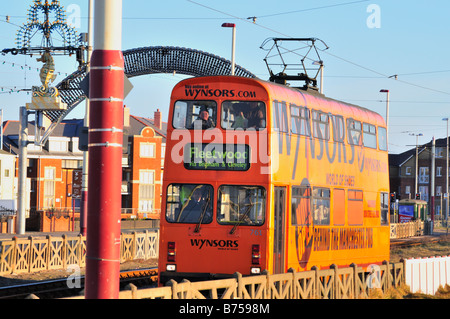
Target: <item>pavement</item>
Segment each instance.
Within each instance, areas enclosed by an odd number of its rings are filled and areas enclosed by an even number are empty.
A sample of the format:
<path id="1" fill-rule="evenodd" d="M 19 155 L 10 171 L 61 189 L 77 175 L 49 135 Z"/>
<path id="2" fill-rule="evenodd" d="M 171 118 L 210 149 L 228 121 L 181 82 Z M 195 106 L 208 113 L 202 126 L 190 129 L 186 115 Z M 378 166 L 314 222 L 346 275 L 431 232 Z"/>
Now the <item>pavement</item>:
<path id="1" fill-rule="evenodd" d="M 391 246 L 406 244 L 406 243 L 410 243 L 423 242 L 423 243 L 430 242 L 442 239 L 445 237 L 450 238 L 449 235 L 450 233 L 444 228 L 440 228 L 438 229 L 434 229 L 432 234 L 430 235 L 415 236 L 406 238 L 396 239 L 391 239 Z"/>
<path id="2" fill-rule="evenodd" d="M 78 230 L 73 232 L 27 232 L 23 235 L 15 234 L 10 234 L 0 233 L 0 241 L 5 240 L 11 240 L 15 237 L 20 238 L 26 238 L 30 237 L 39 238 L 46 238 L 46 236 L 58 237 L 62 237 L 64 235 L 72 237 L 75 237 L 79 235 Z M 434 230 L 432 235 L 415 236 L 413 237 L 398 239 L 391 239 L 391 244 L 395 245 L 395 244 L 399 243 L 399 244 L 407 242 L 423 241 L 425 242 L 429 241 L 433 241 L 449 234 L 445 228 L 440 228 Z M 125 233 L 131 233 L 135 231 L 137 232 L 145 229 L 122 229 L 121 231 Z"/>
<path id="3" fill-rule="evenodd" d="M 79 235 L 81 233 L 78 231 L 69 231 L 65 232 L 27 232 L 24 234 L 12 234 L 0 233 L 0 241 L 11 240 L 15 237 L 19 238 L 27 238 L 31 237 L 36 238 L 45 238 L 48 236 L 57 237 L 61 237 L 64 235 L 68 237 L 75 237 Z M 145 231 L 145 229 L 121 229 L 121 232 L 126 233 L 130 233 L 134 232 Z M 149 231 L 154 229 L 146 229 L 149 230 Z"/>

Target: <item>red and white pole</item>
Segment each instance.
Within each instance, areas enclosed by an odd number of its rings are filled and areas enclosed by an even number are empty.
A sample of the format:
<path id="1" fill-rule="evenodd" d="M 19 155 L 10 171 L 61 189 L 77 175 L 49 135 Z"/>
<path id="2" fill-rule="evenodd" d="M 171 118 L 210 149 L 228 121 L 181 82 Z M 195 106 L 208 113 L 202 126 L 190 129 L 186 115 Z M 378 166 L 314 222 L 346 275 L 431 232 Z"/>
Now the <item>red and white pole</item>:
<path id="1" fill-rule="evenodd" d="M 88 209 L 85 295 L 86 299 L 117 299 L 119 295 L 120 249 L 121 186 L 122 174 L 121 169 L 123 134 L 123 103 L 124 63 L 121 47 L 122 27 L 122 0 L 95 0 L 94 29 L 94 49 L 91 61 L 89 98 L 90 102 L 89 119 L 89 139 L 88 150 L 89 154 L 88 177 Z"/>

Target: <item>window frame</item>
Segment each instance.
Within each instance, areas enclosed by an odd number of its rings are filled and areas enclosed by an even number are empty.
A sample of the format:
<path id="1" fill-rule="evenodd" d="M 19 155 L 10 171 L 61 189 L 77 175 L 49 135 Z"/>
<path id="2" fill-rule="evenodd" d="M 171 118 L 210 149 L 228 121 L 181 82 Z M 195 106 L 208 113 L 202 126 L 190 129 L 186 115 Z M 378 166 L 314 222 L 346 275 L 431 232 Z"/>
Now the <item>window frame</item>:
<path id="1" fill-rule="evenodd" d="M 172 183 L 167 186 L 166 197 L 166 210 L 165 215 L 166 221 L 172 224 L 198 224 L 202 214 L 198 215 L 198 219 L 191 221 L 179 221 L 183 206 L 187 207 L 194 193 L 197 188 L 201 190 L 202 187 L 206 187 L 209 191 L 210 199 L 207 203 L 208 207 L 208 211 L 206 211 L 210 213 L 210 220 L 203 218 L 202 224 L 208 224 L 212 223 L 213 219 L 213 215 L 214 189 L 212 185 L 208 184 L 202 184 L 180 183 Z M 180 193 L 180 189 L 184 186 L 193 186 L 188 198 L 187 198 L 181 202 Z M 178 194 L 174 193 L 175 192 L 170 193 L 170 187 L 178 186 Z M 169 200 L 169 196 L 174 198 L 178 197 L 178 201 Z M 181 207 L 174 207 L 169 209 L 169 205 L 178 205 Z M 180 211 L 177 216 L 175 210 L 180 208 Z M 169 212 L 171 216 L 169 219 Z M 204 195 L 204 193 L 201 194 Z"/>
<path id="2" fill-rule="evenodd" d="M 156 143 L 144 142 L 140 142 L 139 145 L 139 157 L 142 158 L 156 158 Z"/>
<path id="3" fill-rule="evenodd" d="M 300 106 L 293 104 L 290 105 L 291 127 L 291 133 L 298 135 L 306 136 L 311 137 L 311 124 L 310 122 L 311 114 L 309 109 L 303 106 Z M 292 112 L 298 109 L 298 115 Z"/>
<path id="4" fill-rule="evenodd" d="M 333 140 L 336 142 L 341 143 L 345 143 L 346 130 L 344 116 L 340 115 L 331 114 L 333 129 Z"/>
<path id="5" fill-rule="evenodd" d="M 218 187 L 217 194 L 217 213 L 216 220 L 219 225 L 245 226 L 260 227 L 264 225 L 266 220 L 267 198 L 267 193 L 266 189 L 262 186 L 256 185 L 235 185 L 223 184 Z M 222 213 L 222 208 L 225 204 L 223 199 L 223 195 L 220 194 L 221 190 L 226 187 L 230 187 L 241 188 L 236 190 L 239 192 L 238 197 L 238 215 L 236 220 L 231 220 L 231 218 L 225 219 L 221 217 L 227 215 Z M 241 219 L 243 215 L 248 211 L 246 209 L 242 215 L 241 210 L 246 208 L 241 208 L 239 200 L 240 200 L 240 191 L 243 190 L 248 191 L 244 188 L 253 189 L 258 189 L 258 191 L 262 197 L 257 199 L 259 203 L 258 205 L 261 205 L 258 213 L 258 206 L 255 206 L 255 211 L 247 213 L 247 217 L 254 216 L 254 219 L 251 219 L 252 223 L 242 221 Z M 236 205 L 235 201 L 229 200 L 230 207 L 232 204 Z M 261 217 L 263 218 L 259 221 L 257 219 Z M 227 213 L 231 215 L 231 211 Z M 227 195 L 231 197 L 230 193 Z M 253 207 L 250 208 L 253 210 Z M 256 212 L 256 215 L 253 214 Z M 244 200 L 247 198 L 246 196 Z"/>
<path id="6" fill-rule="evenodd" d="M 312 201 L 311 203 L 312 197 L 312 188 L 309 186 L 305 186 L 293 185 L 291 191 L 291 225 L 296 226 L 311 226 L 313 223 L 311 212 L 312 206 L 311 207 Z M 304 216 L 302 214 L 302 212 L 298 213 L 298 206 L 302 204 L 307 204 Z M 300 217 L 304 217 L 304 222 L 298 220 Z M 299 201 L 294 204 L 294 200 Z"/>
<path id="7" fill-rule="evenodd" d="M 329 226 L 331 222 L 330 214 L 331 204 L 331 189 L 324 187 L 313 187 L 312 192 L 312 198 L 311 209 L 313 217 L 313 225 Z M 322 211 L 319 210 L 322 205 Z M 327 207 L 328 211 L 324 211 Z M 321 218 L 320 213 L 323 213 Z M 327 203 L 329 205 L 323 205 Z"/>
<path id="8" fill-rule="evenodd" d="M 347 126 L 347 141 L 349 145 L 361 146 L 363 145 L 363 141 L 362 134 L 363 134 L 362 129 L 362 125 L 361 121 L 358 121 L 352 118 L 348 118 L 346 122 Z M 358 141 L 358 142 L 354 141 L 354 137 L 357 137 Z M 359 128 L 356 127 L 356 124 L 359 124 Z M 359 133 L 359 137 L 356 136 L 357 133 Z"/>
<path id="9" fill-rule="evenodd" d="M 289 130 L 289 125 L 287 113 L 287 103 L 284 101 L 273 100 L 272 102 L 273 120 L 272 119 L 273 125 L 273 131 L 283 133 L 287 133 L 291 130 Z"/>
<path id="10" fill-rule="evenodd" d="M 175 129 L 183 129 L 192 130 L 196 129 L 195 122 L 200 113 L 200 110 L 204 107 L 208 108 L 209 117 L 212 118 L 214 124 L 211 128 L 217 128 L 217 117 L 218 105 L 217 101 L 213 100 L 183 100 L 181 99 L 176 101 L 173 105 L 172 127 Z M 184 110 L 184 114 L 177 112 L 177 107 L 179 103 L 185 103 Z M 184 125 L 181 125 L 183 119 L 176 120 L 175 116 L 179 114 L 182 116 L 184 115 Z M 189 106 L 194 108 L 191 113 L 187 110 Z M 190 123 L 187 122 L 190 117 Z M 180 125 L 176 125 L 176 123 L 180 123 Z M 212 114 L 210 113 L 212 109 Z M 207 104 L 211 103 L 211 105 Z M 179 107 L 182 108 L 182 106 Z"/>
<path id="11" fill-rule="evenodd" d="M 225 130 L 240 130 L 238 129 L 247 130 L 262 130 L 266 129 L 267 125 L 267 106 L 265 102 L 261 101 L 239 100 L 226 100 L 221 103 L 220 127 Z M 244 114 L 243 123 L 247 123 L 242 127 L 232 127 L 236 122 L 236 114 L 233 114 L 234 111 L 239 112 L 238 113 L 242 112 L 244 113 L 251 112 L 251 107 L 248 105 L 243 105 L 250 103 L 258 103 L 257 111 L 261 111 L 263 115 L 262 124 L 264 125 L 253 127 L 249 122 L 253 118 L 248 114 Z M 226 123 L 231 123 L 224 121 L 225 117 L 225 110 L 230 111 L 228 110 L 233 109 L 233 112 L 228 113 L 230 117 L 233 116 L 232 120 L 233 122 L 229 128 L 228 125 L 223 125 Z M 236 108 L 240 108 L 241 109 L 235 110 L 233 108 L 236 104 Z M 227 105 L 228 103 L 233 105 Z"/>
<path id="12" fill-rule="evenodd" d="M 389 226 L 389 211 L 390 201 L 390 197 L 388 192 L 380 192 L 380 222 L 381 226 Z"/>
<path id="13" fill-rule="evenodd" d="M 319 110 L 314 110 L 314 108 L 311 112 L 312 128 L 312 133 L 314 138 L 316 138 L 324 140 L 330 140 L 330 114 Z M 323 132 L 324 134 L 326 136 L 323 136 Z"/>
<path id="14" fill-rule="evenodd" d="M 375 125 L 368 123 L 363 122 L 362 124 L 363 132 L 363 143 L 364 147 L 372 148 L 373 149 L 377 149 L 377 129 Z"/>
<path id="15" fill-rule="evenodd" d="M 385 127 L 379 126 L 378 125 L 377 134 L 378 149 L 382 151 L 388 151 L 388 150 L 387 129 Z"/>
<path id="16" fill-rule="evenodd" d="M 155 170 L 141 169 L 139 172 L 139 199 L 138 197 L 139 211 L 142 212 L 153 212 L 154 208 L 155 198 Z M 148 183 L 146 183 L 146 177 L 142 177 L 148 174 Z M 143 196 L 148 195 L 150 196 Z"/>

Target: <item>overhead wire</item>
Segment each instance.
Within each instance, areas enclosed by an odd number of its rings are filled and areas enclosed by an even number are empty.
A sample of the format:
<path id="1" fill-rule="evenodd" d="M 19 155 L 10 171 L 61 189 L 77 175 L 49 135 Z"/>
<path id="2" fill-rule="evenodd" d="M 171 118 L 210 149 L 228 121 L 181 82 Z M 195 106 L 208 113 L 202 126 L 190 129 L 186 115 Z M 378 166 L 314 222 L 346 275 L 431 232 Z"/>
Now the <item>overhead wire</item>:
<path id="1" fill-rule="evenodd" d="M 450 92 L 443 91 L 417 84 L 402 80 L 397 77 L 383 73 L 350 60 L 329 52 L 327 49 L 318 49 L 318 50 L 335 58 L 362 69 L 367 71 L 378 75 L 383 78 L 394 80 L 404 84 L 446 95 L 450 95 Z M 289 38 L 293 38 L 292 36 L 288 35 L 276 30 L 267 27 L 255 22 L 255 20 L 250 21 L 248 18 L 245 19 L 223 11 L 211 7 L 192 0 L 185 0 L 194 4 L 208 9 L 240 20 L 265 29 L 281 35 L 285 36 Z M 276 14 L 273 15 L 287 14 L 301 12 L 301 10 L 295 10 Z M 358 3 L 367 1 L 362 1 L 356 1 L 345 3 L 346 4 Z M 331 5 L 329 6 L 324 6 L 323 8 L 334 6 L 338 5 Z M 322 9 L 322 7 L 317 7 L 316 9 Z M 294 49 L 292 53 L 296 54 Z M 259 17 L 255 16 L 254 19 Z M 311 10 L 315 8 L 311 8 Z"/>
<path id="2" fill-rule="evenodd" d="M 325 9 L 335 7 L 348 5 L 358 3 L 367 2 L 372 0 L 360 0 L 358 1 L 354 1 L 342 3 L 335 4 L 333 5 L 329 5 L 304 9 L 295 10 L 284 12 L 277 13 L 264 15 L 258 16 L 255 18 L 264 18 L 276 16 L 289 14 L 303 12 L 312 11 L 321 9 Z"/>

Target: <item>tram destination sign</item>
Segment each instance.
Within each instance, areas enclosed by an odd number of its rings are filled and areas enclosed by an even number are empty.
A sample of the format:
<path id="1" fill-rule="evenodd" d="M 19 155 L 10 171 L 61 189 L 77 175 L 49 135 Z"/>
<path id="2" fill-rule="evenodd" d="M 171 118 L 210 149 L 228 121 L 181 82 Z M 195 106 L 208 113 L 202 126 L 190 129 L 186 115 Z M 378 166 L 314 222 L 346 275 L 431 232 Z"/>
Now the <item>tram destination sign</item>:
<path id="1" fill-rule="evenodd" d="M 185 145 L 184 156 L 184 165 L 186 169 L 197 170 L 221 170 L 244 171 L 248 170 L 250 167 L 250 149 L 249 145 L 241 144 L 216 144 L 212 143 L 208 144 L 200 143 L 193 143 Z"/>

